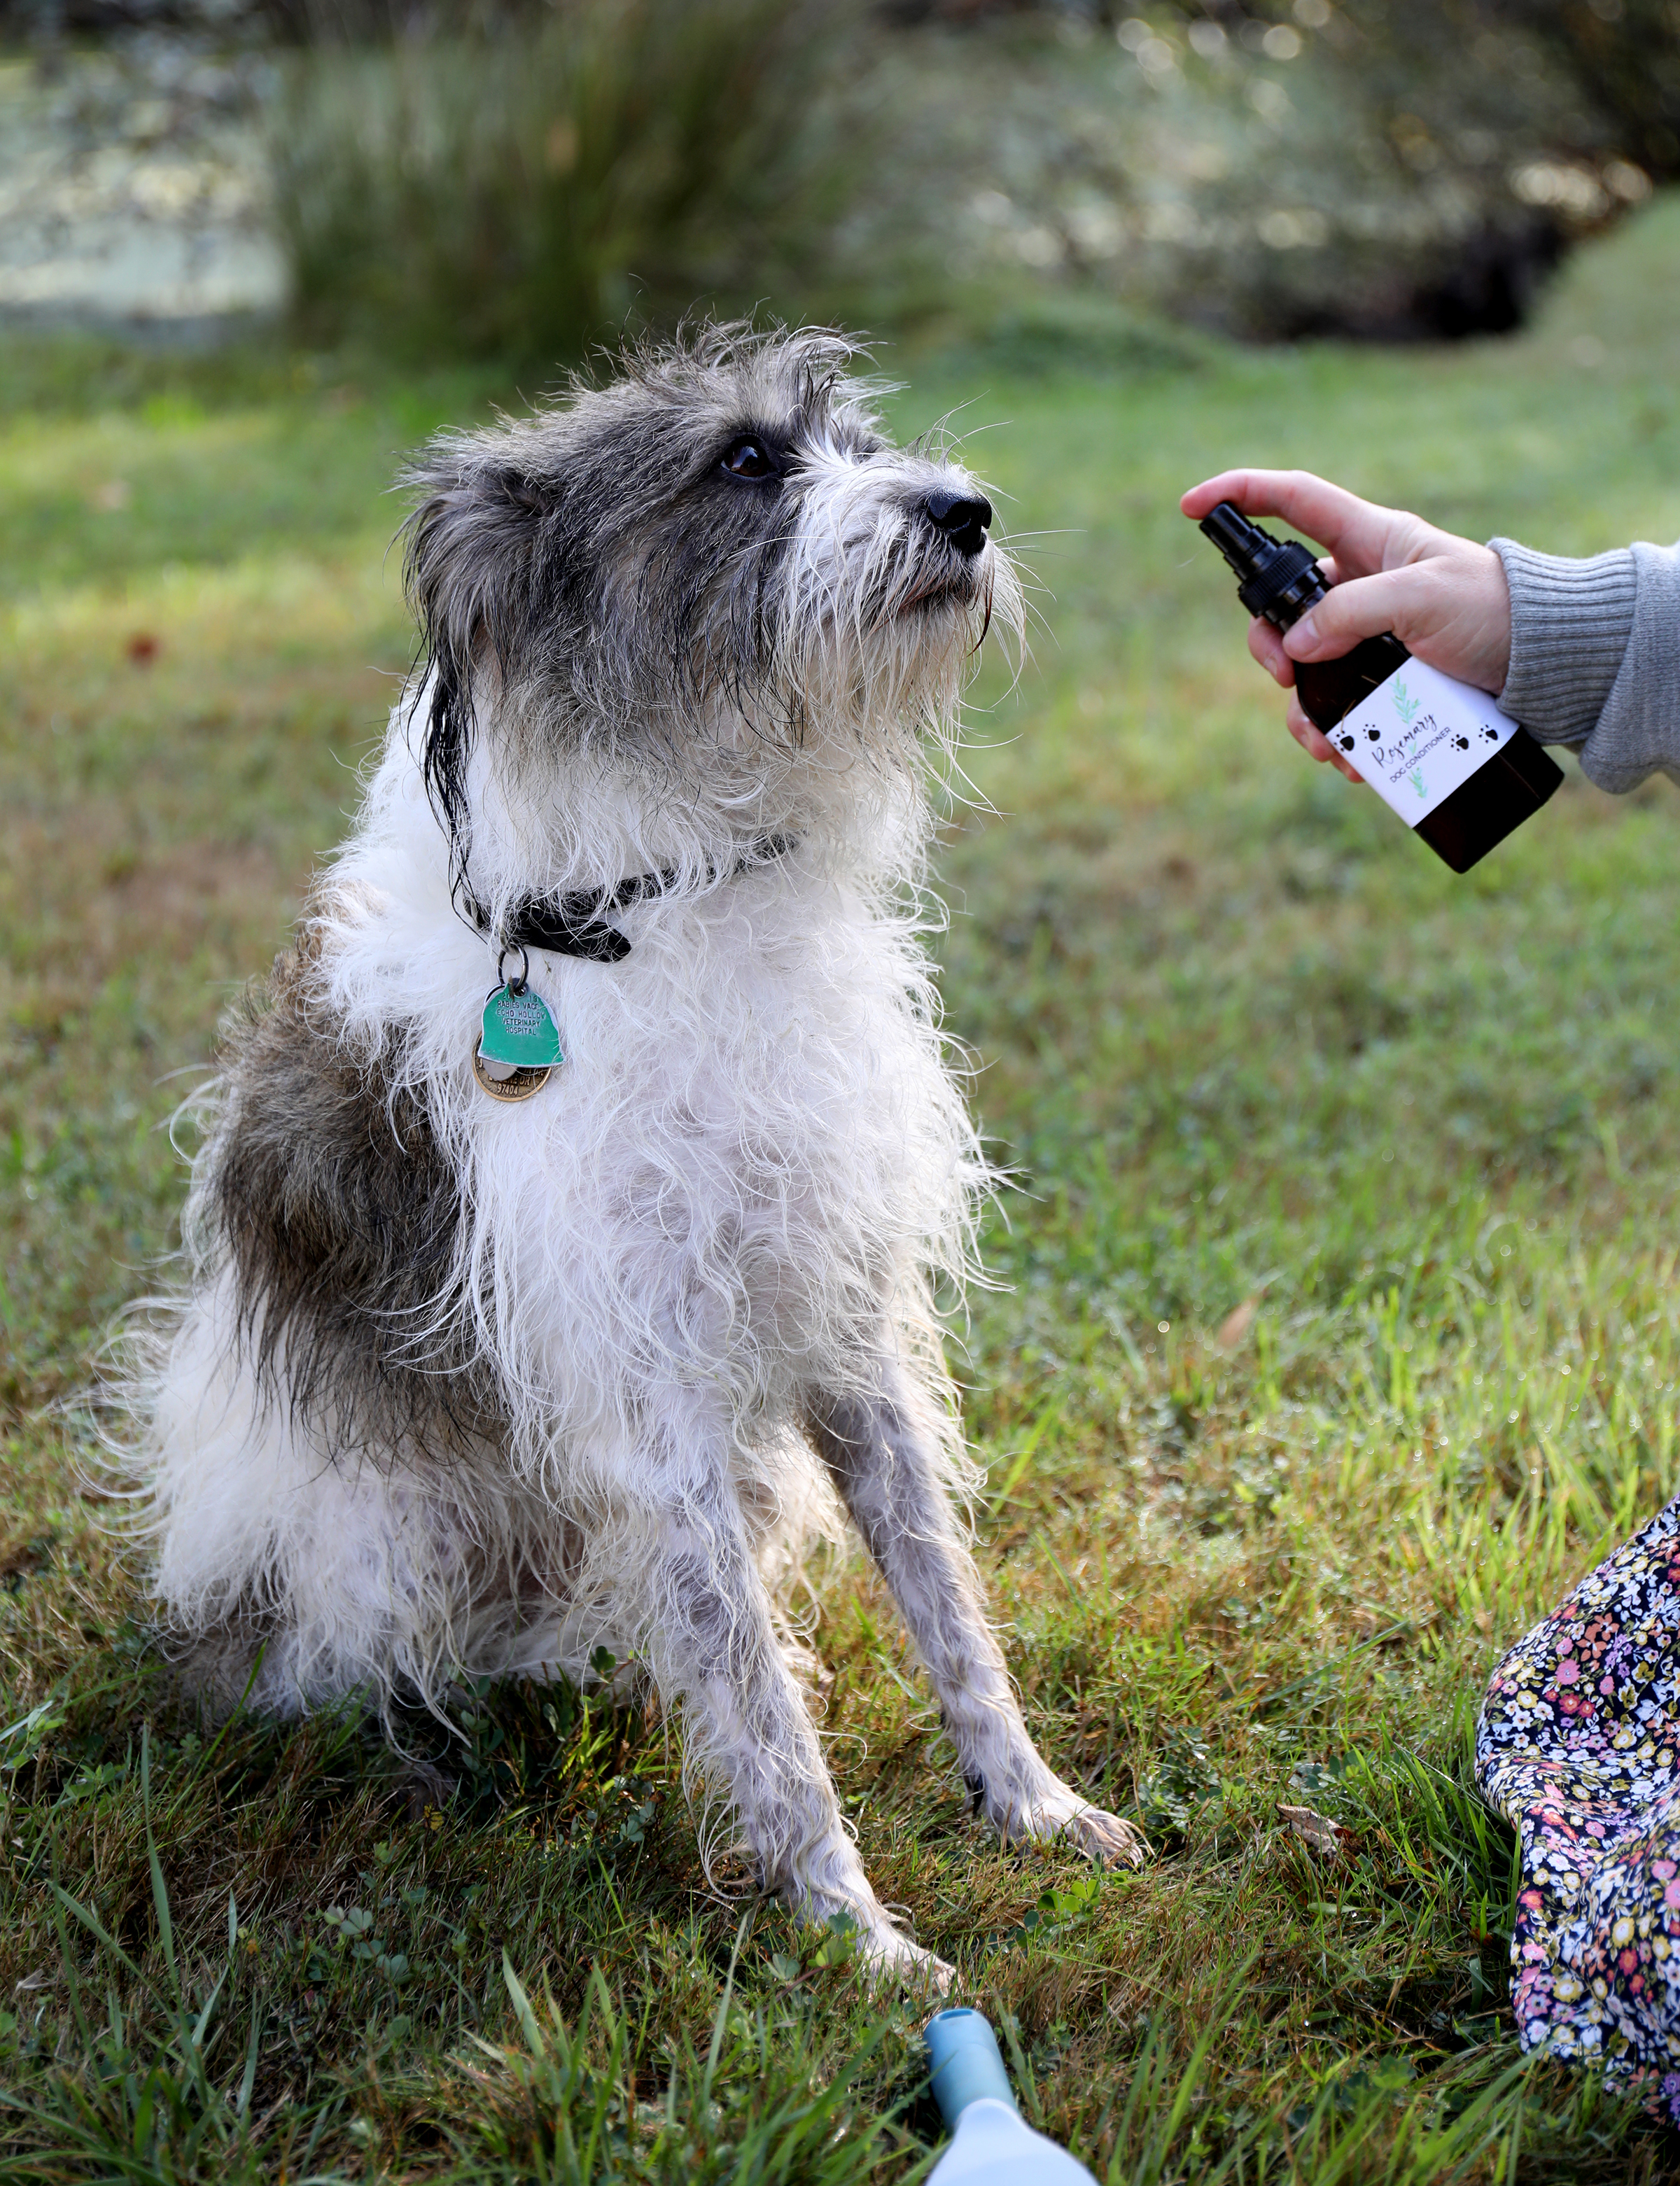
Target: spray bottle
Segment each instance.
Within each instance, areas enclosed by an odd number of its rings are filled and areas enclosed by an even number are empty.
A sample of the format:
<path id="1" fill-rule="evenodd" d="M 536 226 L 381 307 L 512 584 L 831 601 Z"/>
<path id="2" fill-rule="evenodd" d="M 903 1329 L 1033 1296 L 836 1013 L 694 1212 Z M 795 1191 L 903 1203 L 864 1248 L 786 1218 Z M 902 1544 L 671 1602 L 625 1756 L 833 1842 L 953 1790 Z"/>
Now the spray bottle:
<path id="1" fill-rule="evenodd" d="M 1564 776 L 1542 747 L 1481 692 L 1415 659 L 1392 633 L 1369 637 L 1338 659 L 1296 663 L 1296 687 L 1302 709 L 1355 769 L 1457 874 L 1464 872 L 1550 798 Z M 1218 504 L 1200 524 L 1239 577 L 1239 598 L 1249 612 L 1285 631 L 1330 590 L 1312 549 L 1298 541 L 1279 541 L 1228 502 Z"/>
<path id="2" fill-rule="evenodd" d="M 984 2015 L 969 2008 L 952 2008 L 937 2014 L 925 2030 L 934 2094 L 954 2138 L 930 2176 L 930 2186 L 1096 2186 L 1091 2173 L 1061 2149 L 1027 2126 L 1017 2111 L 994 2031 Z"/>

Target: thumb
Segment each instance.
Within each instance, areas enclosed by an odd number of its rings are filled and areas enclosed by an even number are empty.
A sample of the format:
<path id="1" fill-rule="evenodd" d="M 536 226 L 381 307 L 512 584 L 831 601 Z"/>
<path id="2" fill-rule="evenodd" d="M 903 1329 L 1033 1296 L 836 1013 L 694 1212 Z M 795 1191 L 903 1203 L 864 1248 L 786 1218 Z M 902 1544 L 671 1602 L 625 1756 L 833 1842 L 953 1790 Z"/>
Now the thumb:
<path id="1" fill-rule="evenodd" d="M 1293 660 L 1312 661 L 1339 658 L 1366 637 L 1393 631 L 1403 606 L 1406 572 L 1397 570 L 1352 580 L 1335 586 L 1309 612 L 1283 635 L 1284 649 Z"/>

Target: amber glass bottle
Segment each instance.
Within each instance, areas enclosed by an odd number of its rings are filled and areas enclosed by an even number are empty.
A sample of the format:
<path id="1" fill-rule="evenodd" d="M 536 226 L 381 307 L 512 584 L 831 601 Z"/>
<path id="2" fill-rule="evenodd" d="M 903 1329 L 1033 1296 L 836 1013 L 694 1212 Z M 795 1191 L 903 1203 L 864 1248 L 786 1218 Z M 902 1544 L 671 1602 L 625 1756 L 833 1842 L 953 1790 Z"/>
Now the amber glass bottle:
<path id="1" fill-rule="evenodd" d="M 1367 638 L 1341 659 L 1296 664 L 1296 689 L 1302 709 L 1383 798 L 1456 873 L 1464 873 L 1549 799 L 1563 779 L 1562 771 L 1526 731 L 1499 712 L 1488 695 L 1416 661 L 1397 636 L 1388 634 Z M 1239 577 L 1239 598 L 1250 613 L 1286 630 L 1330 589 L 1312 550 L 1299 541 L 1280 541 L 1226 502 L 1217 506 L 1200 524 Z"/>

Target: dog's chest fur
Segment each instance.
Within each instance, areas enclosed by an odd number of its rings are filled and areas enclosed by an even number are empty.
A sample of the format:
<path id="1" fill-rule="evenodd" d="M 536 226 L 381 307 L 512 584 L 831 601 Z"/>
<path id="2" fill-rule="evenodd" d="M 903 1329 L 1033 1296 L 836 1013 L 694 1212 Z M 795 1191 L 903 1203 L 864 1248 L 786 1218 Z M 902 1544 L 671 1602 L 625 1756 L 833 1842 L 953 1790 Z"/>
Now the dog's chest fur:
<path id="1" fill-rule="evenodd" d="M 475 1085 L 468 1063 L 496 952 L 456 915 L 424 800 L 400 737 L 322 895 L 302 961 L 283 973 L 275 1001 L 288 1023 L 258 1030 L 234 1074 L 230 1145 L 276 1149 L 255 1192 L 272 1198 L 289 1137 L 298 1174 L 336 1170 L 344 1225 L 384 1227 L 390 1253 L 328 1236 L 331 1224 L 277 1224 L 240 1272 L 253 1296 L 284 1269 L 294 1348 L 318 1312 L 301 1260 L 321 1254 L 324 1298 L 351 1289 L 337 1340 L 359 1340 L 373 1371 L 401 1378 L 403 1343 L 422 1337 L 428 1364 L 408 1409 L 425 1412 L 445 1318 L 449 1356 L 523 1456 L 550 1464 L 568 1439 L 622 1423 L 651 1381 L 725 1394 L 739 1430 L 753 1436 L 793 1419 L 804 1390 L 846 1388 L 864 1374 L 882 1320 L 918 1310 L 922 1268 L 960 1258 L 980 1161 L 960 1093 L 944 1062 L 923 948 L 903 902 L 819 821 L 785 856 L 641 905 L 618 917 L 632 951 L 617 964 L 538 955 L 530 978 L 557 1020 L 566 1061 L 530 1100 L 498 1105 Z M 297 1098 L 300 1078 L 316 1089 L 294 1117 L 255 1113 Z M 271 1050 L 288 1037 L 299 1051 L 277 1074 Z"/>

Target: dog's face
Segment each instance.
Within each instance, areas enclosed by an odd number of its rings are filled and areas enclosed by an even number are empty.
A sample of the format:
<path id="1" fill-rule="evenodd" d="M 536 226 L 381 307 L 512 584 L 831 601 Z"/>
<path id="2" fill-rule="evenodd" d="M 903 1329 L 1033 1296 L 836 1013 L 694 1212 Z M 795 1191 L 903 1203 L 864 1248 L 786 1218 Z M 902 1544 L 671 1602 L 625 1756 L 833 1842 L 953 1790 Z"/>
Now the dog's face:
<path id="1" fill-rule="evenodd" d="M 464 753 L 475 729 L 538 751 L 596 748 L 618 763 L 692 768 L 747 747 L 782 754 L 837 736 L 884 745 L 953 720 L 965 666 L 993 619 L 1019 631 L 1020 587 L 1008 560 L 989 540 L 993 508 L 966 470 L 928 453 L 891 447 L 870 406 L 869 384 L 844 377 L 853 349 L 831 334 L 764 335 L 710 327 L 668 348 L 632 355 L 623 378 L 602 390 L 580 390 L 528 420 L 434 441 L 409 477 L 423 496 L 408 526 L 408 578 L 435 681 L 426 754 L 428 784 L 452 825 L 462 816 Z"/>

